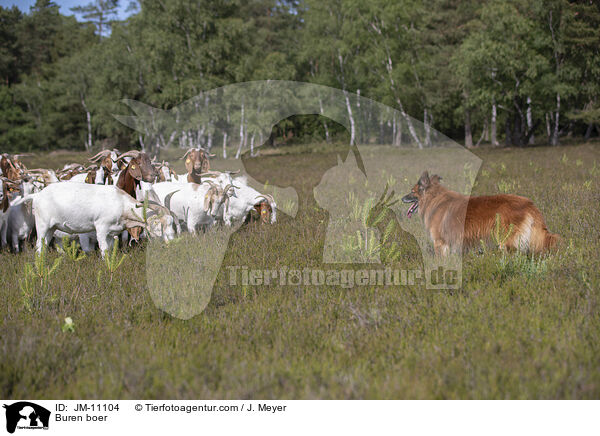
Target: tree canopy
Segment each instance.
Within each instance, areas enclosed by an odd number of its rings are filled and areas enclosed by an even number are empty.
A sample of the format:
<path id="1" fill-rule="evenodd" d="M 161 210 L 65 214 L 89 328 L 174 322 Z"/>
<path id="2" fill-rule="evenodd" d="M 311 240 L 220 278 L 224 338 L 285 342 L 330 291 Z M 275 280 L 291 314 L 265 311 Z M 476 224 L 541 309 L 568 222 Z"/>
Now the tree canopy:
<path id="1" fill-rule="evenodd" d="M 378 142 L 397 144 L 407 137 L 420 147 L 429 147 L 433 128 L 469 146 L 481 142 L 523 146 L 539 141 L 557 144 L 564 135 L 595 135 L 600 133 L 600 3 L 583 0 L 491 0 L 481 1 L 435 0 L 425 3 L 412 0 L 386 1 L 335 0 L 326 2 L 312 0 L 139 0 L 130 6 L 136 12 L 121 22 L 116 19 L 117 0 L 93 0 L 72 9 L 82 20 L 60 14 L 58 6 L 50 0 L 38 0 L 29 12 L 0 7 L 0 150 L 19 151 L 90 148 L 97 145 L 156 147 L 198 145 L 212 148 L 219 136 L 225 146 L 246 147 L 255 140 L 251 126 L 245 129 L 241 111 L 233 108 L 228 123 L 242 124 L 240 138 L 220 137 L 219 126 L 202 119 L 195 131 L 185 131 L 178 137 L 150 141 L 117 121 L 112 114 L 125 112 L 122 99 L 133 99 L 166 110 L 206 90 L 243 81 L 273 79 L 313 82 L 360 94 L 396 108 L 401 116 L 377 120 L 381 130 L 372 134 Z M 299 116 L 287 121 L 289 126 L 278 131 L 284 136 L 289 129 L 305 137 L 308 128 L 324 129 L 327 138 L 337 127 Z M 411 117 L 421 121 L 425 127 L 421 132 L 411 126 Z"/>

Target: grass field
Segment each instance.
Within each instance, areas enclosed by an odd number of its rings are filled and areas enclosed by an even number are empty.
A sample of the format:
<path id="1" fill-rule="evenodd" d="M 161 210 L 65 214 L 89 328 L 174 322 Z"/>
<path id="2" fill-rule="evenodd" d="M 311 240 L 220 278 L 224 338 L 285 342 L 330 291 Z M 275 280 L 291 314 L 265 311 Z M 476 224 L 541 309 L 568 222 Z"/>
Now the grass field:
<path id="1" fill-rule="evenodd" d="M 18 255 L 0 253 L 0 398 L 135 398 L 212 399 L 235 398 L 364 398 L 368 399 L 409 398 L 600 398 L 600 228 L 600 144 L 588 144 L 520 149 L 475 149 L 483 163 L 474 188 L 474 194 L 509 192 L 531 197 L 544 215 L 550 230 L 563 236 L 564 242 L 558 253 L 539 260 L 492 251 L 468 253 L 464 259 L 462 289 L 451 291 L 430 291 L 421 286 L 357 288 L 271 286 L 247 288 L 228 285 L 227 265 L 251 265 L 257 268 L 282 265 L 319 266 L 328 214 L 315 203 L 300 204 L 295 220 L 281 214 L 276 225 L 243 227 L 233 235 L 209 305 L 203 313 L 185 322 L 156 309 L 146 287 L 144 246 L 128 250 L 122 265 L 113 274 L 96 254 L 77 261 L 51 250 L 49 261 L 64 257 L 42 290 L 39 285 L 25 298 L 18 282 L 24 278 L 25 265 L 33 261 L 33 249 Z M 299 190 L 311 191 L 323 171 L 319 168 L 336 154 L 316 152 L 265 156 L 255 161 L 273 173 L 284 172 Z M 28 167 L 49 166 L 86 158 L 80 154 L 57 153 L 27 160 Z M 73 318 L 73 331 L 62 329 L 65 317 Z M 419 267 L 408 258 L 402 267 Z M 217 160 L 214 166 L 224 168 L 229 164 Z"/>

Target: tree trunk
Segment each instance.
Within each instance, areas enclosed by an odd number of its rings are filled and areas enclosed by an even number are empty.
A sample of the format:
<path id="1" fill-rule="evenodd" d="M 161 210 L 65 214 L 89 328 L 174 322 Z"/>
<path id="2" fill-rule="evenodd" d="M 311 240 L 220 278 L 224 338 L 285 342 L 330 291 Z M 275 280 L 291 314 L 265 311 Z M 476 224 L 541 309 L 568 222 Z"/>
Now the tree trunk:
<path id="1" fill-rule="evenodd" d="M 210 150 L 212 147 L 213 138 L 213 134 L 210 130 L 207 137 L 207 144 L 206 149 L 210 151 Z"/>
<path id="2" fill-rule="evenodd" d="M 245 134 L 244 131 L 244 104 L 242 100 L 241 109 L 240 132 L 240 139 L 238 149 L 236 153 L 235 159 L 239 159 L 241 154 L 242 146 L 243 148 Z"/>
<path id="3" fill-rule="evenodd" d="M 323 119 L 323 124 L 325 132 L 326 142 L 329 143 L 331 142 L 330 139 L 329 131 L 327 122 L 324 120 Z M 321 98 L 319 98 L 320 112 L 321 116 L 323 116 L 323 109 L 322 102 Z"/>
<path id="4" fill-rule="evenodd" d="M 487 135 L 488 131 L 487 118 L 484 122 L 484 126 L 480 137 L 476 144 L 475 145 L 477 148 Z"/>
<path id="5" fill-rule="evenodd" d="M 400 147 L 402 144 L 402 124 L 401 120 L 397 119 L 395 126 L 395 131 L 396 129 L 395 135 L 394 142 L 396 146 Z"/>
<path id="6" fill-rule="evenodd" d="M 465 146 L 468 148 L 472 148 L 473 146 L 470 115 L 470 110 L 466 108 L 465 111 L 465 125 L 464 123 L 465 131 Z"/>
<path id="7" fill-rule="evenodd" d="M 85 142 L 85 146 L 86 150 L 90 150 L 92 147 L 92 135 L 91 114 L 87 107 L 84 99 L 83 94 L 80 95 L 81 99 L 81 103 L 86 113 L 87 133 L 87 141 Z"/>
<path id="8" fill-rule="evenodd" d="M 513 127 L 512 144 L 521 147 L 523 146 L 523 142 L 522 119 L 519 113 L 515 113 L 514 118 Z"/>
<path id="9" fill-rule="evenodd" d="M 560 106 L 560 95 L 561 94 L 557 93 L 556 98 L 556 109 L 554 119 L 554 128 L 553 133 L 551 139 L 551 145 L 556 146 L 554 145 L 558 145 L 559 141 L 559 128 Z"/>
<path id="10" fill-rule="evenodd" d="M 355 145 L 356 137 L 355 122 L 349 98 L 348 93 L 345 89 L 343 91 L 345 98 L 350 125 L 351 132 L 350 130 L 351 137 L 350 140 L 350 145 Z"/>
<path id="11" fill-rule="evenodd" d="M 423 149 L 423 145 L 421 141 L 418 136 L 413 124 L 412 121 L 411 117 L 405 112 L 402 104 L 400 99 L 398 98 L 397 97 L 396 101 L 399 107 L 400 111 L 401 114 L 406 121 L 408 126 L 409 132 L 414 141 L 417 143 L 419 149 Z"/>
<path id="12" fill-rule="evenodd" d="M 586 141 L 590 139 L 592 133 L 594 128 L 594 123 L 589 123 L 584 137 Z"/>
<path id="13" fill-rule="evenodd" d="M 359 127 L 358 132 L 360 136 L 359 136 L 358 140 L 360 143 L 364 143 L 364 126 L 365 124 L 363 121 L 363 114 L 361 110 L 360 103 L 360 89 L 357 89 L 356 93 L 358 97 L 356 100 L 356 119 L 359 123 Z M 362 124 L 363 128 L 359 128 Z M 356 134 L 356 130 L 355 128 L 355 132 Z"/>
<path id="14" fill-rule="evenodd" d="M 527 110 L 526 114 L 527 128 L 528 134 L 530 134 L 528 144 L 533 145 L 535 142 L 535 138 L 533 133 L 530 133 L 533 128 L 532 111 L 531 103 L 532 103 L 531 99 L 528 95 L 527 100 Z"/>
<path id="15" fill-rule="evenodd" d="M 226 130 L 223 135 L 223 148 L 222 146 L 223 152 L 223 158 L 226 159 L 227 157 L 227 149 L 226 151 L 227 143 L 227 138 L 228 134 Z"/>
<path id="16" fill-rule="evenodd" d="M 250 156 L 253 157 L 255 156 L 254 151 L 254 145 L 255 137 L 255 133 L 253 133 L 251 137 L 250 144 Z"/>
<path id="17" fill-rule="evenodd" d="M 509 115 L 508 113 L 506 118 L 505 125 L 505 145 L 508 147 L 512 145 L 512 137 L 510 113 Z"/>
<path id="18" fill-rule="evenodd" d="M 499 144 L 497 138 L 497 108 L 496 103 L 494 98 L 492 102 L 492 107 L 491 128 L 491 142 L 492 146 L 498 146 Z"/>
<path id="19" fill-rule="evenodd" d="M 432 146 L 431 141 L 431 123 L 432 119 L 431 114 L 430 116 L 426 107 L 424 110 L 424 120 L 425 140 L 425 144 L 428 148 Z"/>

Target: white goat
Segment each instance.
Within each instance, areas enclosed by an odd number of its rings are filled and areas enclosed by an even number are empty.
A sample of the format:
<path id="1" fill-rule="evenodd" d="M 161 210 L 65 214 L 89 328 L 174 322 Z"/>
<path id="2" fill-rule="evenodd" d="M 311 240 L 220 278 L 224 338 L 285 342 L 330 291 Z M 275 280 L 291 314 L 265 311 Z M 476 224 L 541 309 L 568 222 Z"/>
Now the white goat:
<path id="1" fill-rule="evenodd" d="M 235 196 L 232 196 L 228 208 L 224 214 L 224 222 L 229 225 L 238 222 L 243 222 L 247 216 L 249 212 L 262 202 L 267 201 L 271 209 L 270 223 L 276 223 L 276 204 L 273 197 L 264 195 L 248 185 L 245 177 L 239 177 L 234 179 L 235 189 Z"/>
<path id="2" fill-rule="evenodd" d="M 172 194 L 170 201 L 170 209 L 179 220 L 185 223 L 189 232 L 195 234 L 201 226 L 209 226 L 213 225 L 216 219 L 221 217 L 223 213 L 223 207 L 226 207 L 230 196 L 233 190 L 229 187 L 225 190 L 218 185 L 212 182 L 208 182 L 200 184 L 188 183 L 161 182 L 153 185 L 153 190 L 164 205 L 165 198 L 170 194 Z"/>
<path id="3" fill-rule="evenodd" d="M 160 237 L 167 241 L 175 237 L 174 219 L 164 207 L 154 204 L 148 205 L 153 212 L 149 211 L 146 224 L 142 218 L 142 209 L 143 205 L 115 186 L 111 186 L 88 184 L 55 183 L 38 193 L 27 196 L 22 202 L 32 202 L 37 232 L 37 250 L 40 251 L 43 243 L 48 243 L 56 229 L 70 234 L 77 233 L 85 233 L 95 231 L 99 246 L 103 256 L 112 244 L 112 236 L 118 235 L 125 229 L 135 227 L 145 227 L 151 237 Z"/>
<path id="4" fill-rule="evenodd" d="M 19 186 L 19 194 L 15 193 L 5 214 L 4 221 L 1 231 L 0 237 L 3 245 L 7 244 L 9 240 L 12 247 L 15 252 L 20 251 L 20 242 L 26 240 L 31 234 L 35 226 L 35 222 L 30 206 L 23 201 L 24 197 L 40 190 L 43 184 L 31 179 L 26 180 L 22 180 Z"/>

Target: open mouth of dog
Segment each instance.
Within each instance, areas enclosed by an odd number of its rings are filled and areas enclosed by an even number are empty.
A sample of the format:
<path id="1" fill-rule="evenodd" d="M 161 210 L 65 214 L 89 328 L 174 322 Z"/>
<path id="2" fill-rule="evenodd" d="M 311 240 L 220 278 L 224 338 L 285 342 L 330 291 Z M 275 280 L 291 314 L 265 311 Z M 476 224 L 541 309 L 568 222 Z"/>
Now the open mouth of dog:
<path id="1" fill-rule="evenodd" d="M 413 217 L 412 216 L 418 208 L 418 199 L 410 194 L 408 194 L 401 199 L 405 203 L 410 203 L 411 205 L 408 210 L 406 216 L 409 218 Z"/>

